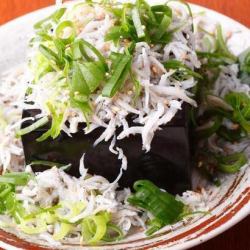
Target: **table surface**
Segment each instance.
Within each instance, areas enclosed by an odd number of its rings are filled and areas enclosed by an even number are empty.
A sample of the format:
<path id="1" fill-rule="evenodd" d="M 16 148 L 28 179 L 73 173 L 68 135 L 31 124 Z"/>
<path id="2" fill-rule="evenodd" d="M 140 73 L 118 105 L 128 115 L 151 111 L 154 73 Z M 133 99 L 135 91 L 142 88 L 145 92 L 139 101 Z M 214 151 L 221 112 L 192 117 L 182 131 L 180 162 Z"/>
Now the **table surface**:
<path id="1" fill-rule="evenodd" d="M 227 231 L 219 236 L 203 244 L 192 249 L 193 250 L 211 250 L 215 249 L 228 250 L 250 250 L 250 239 L 248 238 L 250 234 L 250 216 L 237 225 Z M 250 11 L 250 0 L 190 0 L 190 2 L 198 4 L 215 10 L 231 17 L 237 20 L 242 23 L 248 27 L 250 27 L 250 19 L 249 15 Z M 22 15 L 26 13 L 49 5 L 54 3 L 54 0 L 0 0 L 0 25 L 14 18 Z"/>

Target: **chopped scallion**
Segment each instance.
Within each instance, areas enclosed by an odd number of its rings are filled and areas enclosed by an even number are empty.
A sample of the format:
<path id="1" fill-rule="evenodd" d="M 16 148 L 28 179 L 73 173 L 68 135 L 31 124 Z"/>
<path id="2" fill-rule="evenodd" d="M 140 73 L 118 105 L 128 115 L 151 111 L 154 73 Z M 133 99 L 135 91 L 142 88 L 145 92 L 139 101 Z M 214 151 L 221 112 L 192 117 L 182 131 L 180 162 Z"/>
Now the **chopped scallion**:
<path id="1" fill-rule="evenodd" d="M 21 129 L 17 132 L 17 136 L 21 136 L 29 133 L 43 126 L 49 122 L 49 120 L 47 116 L 45 116 L 29 126 L 25 128 Z"/>
<path id="2" fill-rule="evenodd" d="M 110 215 L 106 212 L 102 212 L 102 213 L 92 216 L 86 217 L 88 218 L 83 219 L 82 224 L 82 236 L 84 241 L 90 244 L 94 244 L 100 241 L 105 237 L 107 230 L 107 225 L 110 220 Z"/>
<path id="3" fill-rule="evenodd" d="M 5 174 L 0 176 L 0 183 L 8 184 L 19 185 L 21 186 L 26 185 L 30 178 L 30 174 L 25 172 L 13 172 L 9 173 L 5 173 Z"/>
<path id="4" fill-rule="evenodd" d="M 143 26 L 141 22 L 139 12 L 137 8 L 135 6 L 132 10 L 132 18 L 137 34 L 138 38 L 142 38 L 145 37 L 145 34 Z"/>
<path id="5" fill-rule="evenodd" d="M 76 34 L 75 27 L 73 23 L 74 22 L 68 21 L 70 20 L 66 20 L 62 22 L 57 26 L 55 33 L 57 38 L 62 40 L 65 44 L 68 44 L 74 41 Z"/>
<path id="6" fill-rule="evenodd" d="M 73 229 L 73 225 L 62 222 L 61 224 L 60 222 L 59 229 L 59 230 L 54 232 L 53 237 L 53 239 L 58 241 L 64 239 L 65 236 L 68 235 L 69 232 Z"/>
<path id="7" fill-rule="evenodd" d="M 33 166 L 36 165 L 42 165 L 50 167 L 55 167 L 65 170 L 63 169 L 68 169 L 71 165 L 72 164 L 67 164 L 67 165 L 59 163 L 49 161 L 39 160 L 34 160 L 36 161 L 32 161 L 29 165 Z"/>
<path id="8" fill-rule="evenodd" d="M 148 234 L 151 234 L 162 227 L 166 225 L 171 224 L 179 220 L 180 220 L 180 215 L 183 213 L 185 206 L 182 202 L 176 200 L 174 196 L 166 192 L 162 191 L 156 186 L 151 182 L 147 180 L 140 180 L 134 183 L 135 194 L 134 194 L 128 198 L 128 202 L 132 205 L 143 209 L 151 213 L 155 218 L 153 221 L 158 223 L 156 226 L 154 222 L 154 224 L 148 232 Z"/>
<path id="9" fill-rule="evenodd" d="M 245 154 L 243 153 L 236 153 L 226 156 L 217 157 L 218 162 L 218 166 L 217 166 L 220 171 L 226 173 L 235 173 L 239 171 L 241 167 L 245 165 L 248 161 L 248 160 Z"/>
<path id="10" fill-rule="evenodd" d="M 171 23 L 172 19 L 166 15 L 164 15 L 160 24 L 157 30 L 154 35 L 155 37 L 154 39 L 158 40 L 162 38 L 162 37 L 167 31 L 167 29 Z"/>
<path id="11" fill-rule="evenodd" d="M 64 14 L 66 10 L 66 8 L 60 8 L 60 9 L 54 12 L 53 14 L 46 18 L 36 23 L 34 26 L 35 29 L 39 29 L 43 27 L 41 26 L 46 22 L 52 20 L 56 22 L 58 22 L 60 19 Z"/>
<path id="12" fill-rule="evenodd" d="M 113 242 L 121 240 L 124 236 L 124 235 L 121 229 L 116 225 L 112 223 L 108 223 L 107 226 L 107 230 L 105 235 L 102 240 L 108 242 Z"/>
<path id="13" fill-rule="evenodd" d="M 128 75 L 131 65 L 131 60 L 132 60 L 131 56 L 127 55 L 124 54 L 124 55 L 121 54 L 118 59 L 119 61 L 118 63 L 113 65 L 114 69 L 115 68 L 110 78 L 104 87 L 102 93 L 103 96 L 109 97 L 113 97 L 120 88 L 125 81 Z"/>

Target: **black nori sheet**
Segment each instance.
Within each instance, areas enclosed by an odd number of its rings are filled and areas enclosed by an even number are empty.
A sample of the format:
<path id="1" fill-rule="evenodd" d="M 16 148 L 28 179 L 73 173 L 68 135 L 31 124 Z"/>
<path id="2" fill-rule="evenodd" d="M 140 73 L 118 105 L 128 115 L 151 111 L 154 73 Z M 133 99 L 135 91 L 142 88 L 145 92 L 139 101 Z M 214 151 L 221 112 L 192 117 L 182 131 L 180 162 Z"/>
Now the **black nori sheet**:
<path id="1" fill-rule="evenodd" d="M 179 194 L 191 188 L 191 168 L 188 119 L 188 108 L 186 104 L 183 110 L 179 111 L 173 120 L 161 129 L 156 132 L 152 142 L 150 152 L 146 153 L 142 150 L 142 143 L 140 135 L 131 136 L 120 141 L 118 140 L 116 145 L 122 148 L 128 160 L 128 167 L 119 182 L 120 187 L 131 187 L 136 180 L 143 179 L 148 179 L 154 182 L 155 184 L 173 194 Z M 48 129 L 48 125 L 26 135 L 22 136 L 25 158 L 27 164 L 34 160 L 44 160 L 67 164 L 71 162 L 72 166 L 67 172 L 74 176 L 79 176 L 79 161 L 84 152 L 85 154 L 85 167 L 89 169 L 89 173 L 104 176 L 111 182 L 115 180 L 120 170 L 121 162 L 117 159 L 117 155 L 112 154 L 109 150 L 110 142 L 102 142 L 94 148 L 93 144 L 103 131 L 103 128 L 99 128 L 85 136 L 81 125 L 81 130 L 70 137 L 63 132 L 56 140 L 49 139 L 43 142 L 36 142 L 36 138 L 43 134 Z M 23 111 L 23 117 L 30 117 L 38 113 L 35 110 Z M 44 171 L 46 167 L 37 165 L 32 167 L 34 171 Z M 28 126 L 31 122 L 25 122 L 22 127 Z"/>

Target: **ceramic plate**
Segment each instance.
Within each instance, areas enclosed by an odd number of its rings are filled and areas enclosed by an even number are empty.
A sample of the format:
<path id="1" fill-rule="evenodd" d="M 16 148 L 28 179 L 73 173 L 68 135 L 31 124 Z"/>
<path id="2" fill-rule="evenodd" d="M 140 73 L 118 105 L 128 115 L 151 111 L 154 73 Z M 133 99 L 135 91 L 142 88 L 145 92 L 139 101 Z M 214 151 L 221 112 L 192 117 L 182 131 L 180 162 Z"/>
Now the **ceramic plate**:
<path id="1" fill-rule="evenodd" d="M 177 224 L 171 227 L 167 227 L 158 232 L 150 238 L 145 238 L 143 232 L 137 232 L 121 242 L 107 245 L 93 246 L 64 245 L 58 249 L 84 250 L 98 249 L 102 250 L 115 249 L 160 249 L 179 250 L 186 249 L 199 244 L 212 238 L 236 224 L 250 213 L 250 168 L 248 167 L 243 169 L 238 173 L 234 175 L 228 175 L 223 177 L 222 186 L 218 188 L 200 182 L 203 182 L 195 177 L 195 185 L 206 185 L 207 195 L 206 200 L 211 211 L 209 215 L 200 215 Z M 35 22 L 52 12 L 53 8 L 49 7 L 26 15 L 8 23 L 0 27 L 0 73 L 17 65 L 25 62 L 26 54 L 27 44 L 32 34 L 32 27 Z M 248 28 L 231 19 L 216 12 L 194 5 L 192 5 L 193 12 L 205 15 L 210 20 L 222 24 L 223 30 L 229 34 L 229 47 L 237 54 L 249 46 L 250 36 L 250 32 Z M 27 238 L 17 232 L 8 232 L 0 231 L 0 248 L 7 249 L 43 250 L 52 248 L 47 243 L 32 237 Z"/>

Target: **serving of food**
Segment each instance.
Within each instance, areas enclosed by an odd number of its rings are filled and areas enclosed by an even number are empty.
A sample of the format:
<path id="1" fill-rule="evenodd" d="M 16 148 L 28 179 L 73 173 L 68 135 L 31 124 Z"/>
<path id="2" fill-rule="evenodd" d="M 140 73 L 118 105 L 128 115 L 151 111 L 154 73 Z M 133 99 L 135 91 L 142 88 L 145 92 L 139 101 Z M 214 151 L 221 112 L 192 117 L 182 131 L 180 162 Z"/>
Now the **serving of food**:
<path id="1" fill-rule="evenodd" d="M 25 62 L 2 72 L 0 76 L 0 138 L 0 229 L 0 240 L 12 245 L 15 237 L 9 235 L 9 231 L 22 239 L 22 249 L 32 249 L 29 242 L 35 242 L 38 249 L 92 249 L 150 249 L 155 247 L 183 249 L 195 244 L 192 239 L 211 231 L 214 225 L 228 221 L 223 216 L 242 209 L 249 210 L 250 106 L 250 56 L 249 39 L 238 48 L 232 49 L 236 43 L 234 38 L 241 32 L 250 38 L 248 31 L 225 31 L 223 25 L 207 17 L 203 10 L 193 11 L 194 7 L 182 1 L 174 1 L 154 3 L 138 0 L 134 2 L 92 1 L 57 1 L 56 6 L 41 12 L 42 19 L 34 23 L 33 32 L 25 40 L 27 55 Z M 185 244 L 176 246 L 178 240 L 182 240 Z"/>

